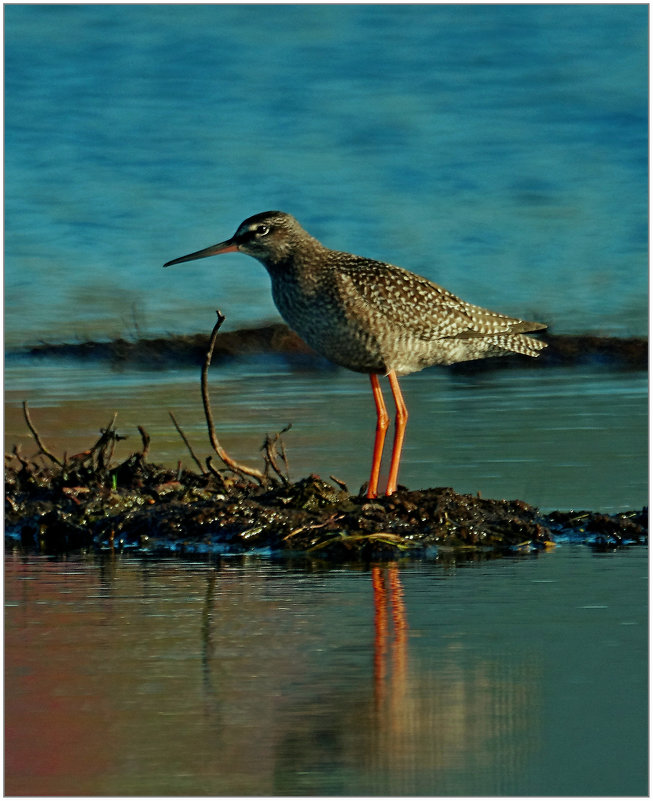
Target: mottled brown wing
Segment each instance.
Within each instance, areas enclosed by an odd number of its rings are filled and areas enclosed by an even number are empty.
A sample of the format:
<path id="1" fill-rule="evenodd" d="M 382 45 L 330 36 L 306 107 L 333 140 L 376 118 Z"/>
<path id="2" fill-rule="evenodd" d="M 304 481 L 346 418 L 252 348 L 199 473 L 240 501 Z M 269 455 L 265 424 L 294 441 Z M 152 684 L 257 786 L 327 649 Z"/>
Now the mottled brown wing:
<path id="1" fill-rule="evenodd" d="M 467 338 L 535 330 L 547 327 L 541 324 L 523 321 L 467 303 L 445 289 L 420 276 L 402 268 L 376 261 L 359 259 L 354 262 L 344 264 L 340 261 L 338 271 L 349 303 L 362 305 L 369 310 L 381 315 L 389 324 L 398 326 L 414 336 L 425 341 L 443 338 Z"/>

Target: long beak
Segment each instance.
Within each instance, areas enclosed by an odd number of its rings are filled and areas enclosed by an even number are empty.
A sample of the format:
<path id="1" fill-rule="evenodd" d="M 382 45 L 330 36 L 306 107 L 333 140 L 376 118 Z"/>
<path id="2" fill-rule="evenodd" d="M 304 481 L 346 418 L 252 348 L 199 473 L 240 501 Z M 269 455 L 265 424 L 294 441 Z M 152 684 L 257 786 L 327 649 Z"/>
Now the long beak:
<path id="1" fill-rule="evenodd" d="M 223 242 L 170 261 L 163 265 L 165 267 L 184 262 L 203 258 L 219 254 L 238 251 L 238 245 L 231 239 Z"/>

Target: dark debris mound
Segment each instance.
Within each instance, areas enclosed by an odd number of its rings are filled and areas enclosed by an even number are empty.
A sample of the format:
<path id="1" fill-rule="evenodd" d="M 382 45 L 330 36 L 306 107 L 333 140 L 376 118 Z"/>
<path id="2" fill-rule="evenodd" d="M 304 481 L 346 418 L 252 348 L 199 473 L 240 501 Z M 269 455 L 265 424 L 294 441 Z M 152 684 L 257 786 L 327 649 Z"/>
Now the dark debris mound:
<path id="1" fill-rule="evenodd" d="M 522 501 L 491 500 L 457 493 L 450 487 L 411 491 L 401 488 L 393 497 L 368 500 L 362 494 L 351 496 L 341 482 L 327 483 L 314 474 L 293 484 L 271 478 L 266 487 L 224 470 L 201 474 L 149 464 L 146 459 L 147 439 L 142 451 L 111 467 L 109 436 L 61 465 L 41 456 L 25 459 L 15 448 L 6 465 L 6 534 L 10 544 L 53 553 L 83 548 L 131 550 L 154 554 L 211 553 L 252 551 L 297 552 L 332 560 L 393 559 L 400 555 L 421 556 L 461 549 L 502 553 L 546 549 L 562 539 L 608 547 L 647 542 L 647 510 L 619 515 L 556 512 L 546 516 Z"/>
<path id="2" fill-rule="evenodd" d="M 608 366 L 615 369 L 634 370 L 646 370 L 648 365 L 648 343 L 645 337 L 626 338 L 589 335 L 559 335 L 546 331 L 539 336 L 549 345 L 537 359 L 526 359 L 518 355 L 464 362 L 450 367 L 453 372 L 470 373 L 509 368 L 516 365 L 522 368 L 539 368 L 551 366 Z M 152 368 L 176 364 L 202 364 L 210 337 L 206 334 L 193 334 L 131 339 L 119 338 L 109 341 L 89 341 L 73 343 L 43 343 L 18 351 L 7 353 L 8 357 L 51 357 L 108 361 L 116 366 L 129 365 Z M 283 323 L 272 323 L 220 333 L 216 340 L 214 361 L 218 362 L 260 354 L 274 355 L 304 364 L 309 362 L 321 367 L 328 364 L 313 351 L 292 331 Z"/>

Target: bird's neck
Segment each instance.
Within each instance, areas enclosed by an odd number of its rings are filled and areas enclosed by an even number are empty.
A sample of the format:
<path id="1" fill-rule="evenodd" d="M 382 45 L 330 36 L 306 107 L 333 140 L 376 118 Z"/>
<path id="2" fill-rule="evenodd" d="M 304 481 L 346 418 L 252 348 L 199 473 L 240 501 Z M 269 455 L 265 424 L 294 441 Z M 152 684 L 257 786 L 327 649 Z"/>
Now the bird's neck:
<path id="1" fill-rule="evenodd" d="M 318 273 L 328 261 L 324 256 L 330 252 L 319 241 L 307 235 L 297 242 L 288 243 L 288 247 L 261 261 L 273 278 L 291 278 L 300 279 Z"/>

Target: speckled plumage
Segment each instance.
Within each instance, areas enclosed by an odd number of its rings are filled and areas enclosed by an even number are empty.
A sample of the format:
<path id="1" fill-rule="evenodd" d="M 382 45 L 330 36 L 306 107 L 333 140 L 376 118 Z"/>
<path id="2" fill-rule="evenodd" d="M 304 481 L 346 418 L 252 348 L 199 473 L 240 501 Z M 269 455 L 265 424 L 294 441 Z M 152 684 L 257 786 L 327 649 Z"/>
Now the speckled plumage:
<path id="1" fill-rule="evenodd" d="M 284 319 L 310 346 L 336 364 L 370 375 L 377 417 L 373 459 L 367 497 L 376 498 L 385 435 L 389 420 L 377 374 L 387 374 L 396 407 L 395 432 L 386 496 L 396 491 L 400 458 L 408 413 L 396 378 L 434 364 L 447 364 L 513 353 L 537 357 L 546 344 L 523 334 L 545 328 L 543 324 L 516 319 L 467 303 L 443 288 L 422 277 L 400 267 L 327 248 L 306 232 L 292 216 L 280 211 L 270 211 L 250 217 L 241 224 L 232 238 L 216 245 L 169 262 L 165 266 L 227 252 L 242 252 L 260 260 L 270 274 L 274 301 Z"/>
<path id="2" fill-rule="evenodd" d="M 271 277 L 273 299 L 283 318 L 312 348 L 333 362 L 358 372 L 408 374 L 433 364 L 446 364 L 512 353 L 536 356 L 546 344 L 523 333 L 547 327 L 542 324 L 512 318 L 468 303 L 423 277 L 397 266 L 329 249 L 307 233 L 293 217 L 283 212 L 271 211 L 250 217 L 241 224 L 233 238 L 208 250 L 219 252 L 224 245 L 253 256 L 263 263 Z M 201 251 L 190 256 L 199 259 Z"/>

